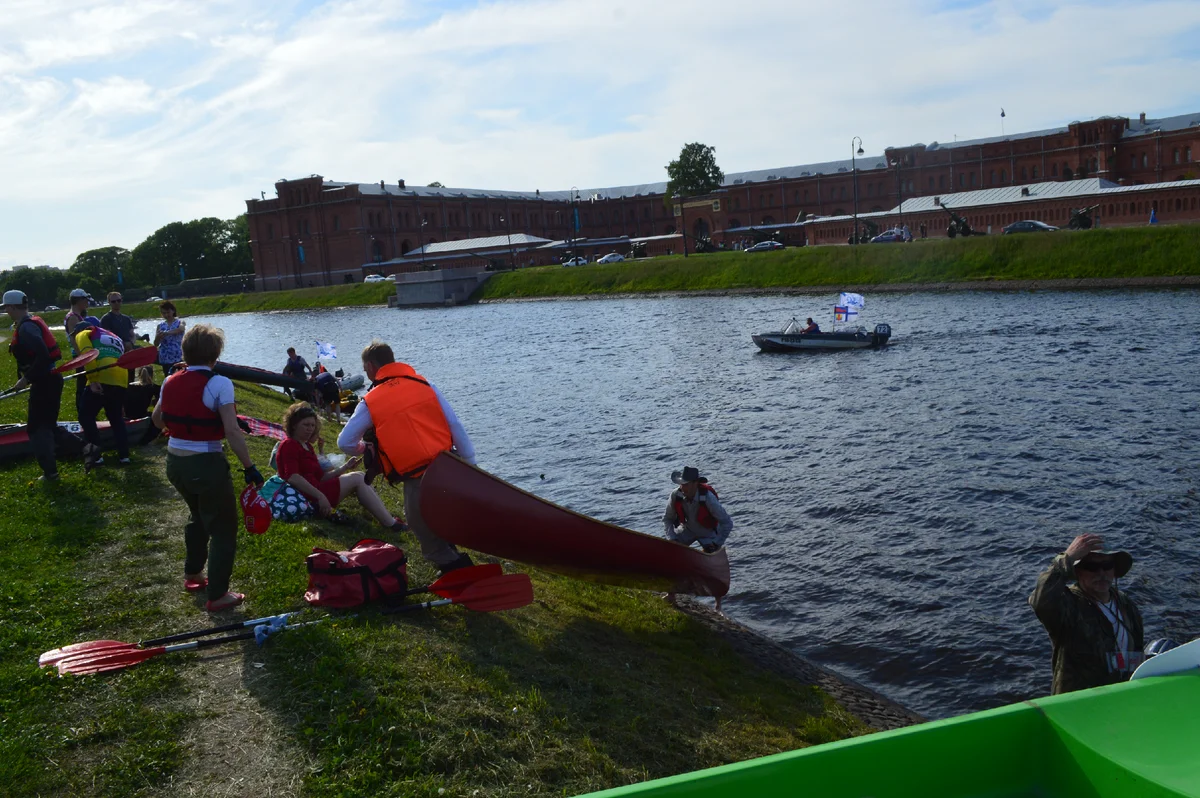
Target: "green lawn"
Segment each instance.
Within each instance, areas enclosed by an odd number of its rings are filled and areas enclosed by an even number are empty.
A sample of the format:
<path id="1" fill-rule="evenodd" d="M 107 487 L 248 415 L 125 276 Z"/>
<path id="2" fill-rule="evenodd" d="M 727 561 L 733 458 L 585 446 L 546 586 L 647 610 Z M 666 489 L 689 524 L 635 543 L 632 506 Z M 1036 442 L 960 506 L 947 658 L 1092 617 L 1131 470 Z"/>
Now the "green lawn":
<path id="1" fill-rule="evenodd" d="M 265 773 L 315 796 L 448 795 L 568 795 L 765 755 L 860 733 L 866 728 L 814 687 L 779 677 L 745 661 L 720 638 L 655 595 L 586 584 L 534 571 L 536 602 L 509 613 L 472 614 L 456 606 L 401 616 L 364 615 L 277 635 L 262 649 L 238 643 L 224 657 L 177 653 L 104 677 L 59 679 L 35 666 L 41 651 L 88 639 L 135 640 L 209 624 L 198 598 L 181 591 L 183 505 L 165 479 L 161 443 L 136 450 L 132 467 L 104 467 L 86 477 L 78 461 L 61 463 L 62 482 L 43 487 L 33 461 L 0 461 L 0 720 L 0 793 L 17 796 L 123 796 L 201 791 L 242 777 L 242 794 L 266 794 Z M 382 534 L 351 498 L 344 506 L 357 516 L 354 525 L 275 524 L 264 536 L 241 535 L 232 587 L 249 595 L 241 619 L 303 607 L 304 558 L 314 546 L 347 548 L 360 538 Z M 238 385 L 240 411 L 277 420 L 287 403 L 279 392 Z M 395 541 L 411 550 L 410 579 L 421 585 L 435 576 L 406 536 Z M 23 420 L 23 400 L 0 401 L 0 422 Z M 251 439 L 254 459 L 265 470 L 271 441 Z M 209 734 L 240 734 L 237 745 L 201 744 Z M 0 385 L 14 381 L 12 358 L 0 356 Z M 385 502 L 399 511 L 399 493 L 382 487 Z"/>
<path id="2" fill-rule="evenodd" d="M 806 247 L 756 253 L 734 252 L 668 256 L 621 263 L 568 268 L 544 267 L 497 273 L 482 286 L 476 298 L 490 299 L 703 290 L 756 289 L 981 281 L 1200 275 L 1200 224 L 989 237 L 950 240 L 930 240 L 904 244 Z"/>

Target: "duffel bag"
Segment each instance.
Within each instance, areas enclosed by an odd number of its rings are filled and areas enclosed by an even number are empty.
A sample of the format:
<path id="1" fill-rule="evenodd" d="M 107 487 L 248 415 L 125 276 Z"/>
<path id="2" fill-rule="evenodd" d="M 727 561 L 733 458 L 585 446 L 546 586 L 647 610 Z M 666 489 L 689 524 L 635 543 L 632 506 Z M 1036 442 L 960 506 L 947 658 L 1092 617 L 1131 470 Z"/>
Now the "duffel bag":
<path id="1" fill-rule="evenodd" d="M 408 585 L 405 554 L 403 550 L 389 543 L 375 539 L 360 540 L 350 551 L 336 552 L 316 547 L 306 559 L 309 581 L 305 599 L 310 605 L 338 608 L 349 608 L 384 599 L 402 600 Z"/>

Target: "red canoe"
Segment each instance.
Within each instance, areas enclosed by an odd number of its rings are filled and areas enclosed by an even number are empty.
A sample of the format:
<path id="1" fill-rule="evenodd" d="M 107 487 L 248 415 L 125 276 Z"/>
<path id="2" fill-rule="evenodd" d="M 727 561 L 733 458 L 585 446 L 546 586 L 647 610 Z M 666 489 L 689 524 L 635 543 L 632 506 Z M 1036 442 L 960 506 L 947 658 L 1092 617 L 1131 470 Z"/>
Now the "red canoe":
<path id="1" fill-rule="evenodd" d="M 728 592 L 730 577 L 728 560 L 724 548 L 713 554 L 590 518 L 532 495 L 445 452 L 436 458 L 422 478 L 420 511 L 431 530 L 451 543 L 580 579 L 633 588 L 721 597 Z"/>
<path id="2" fill-rule="evenodd" d="M 21 424 L 0 425 L 0 459 L 26 457 L 33 455 L 33 445 L 30 440 L 26 425 Z M 158 435 L 158 430 L 153 426 L 149 417 L 136 420 L 126 420 L 126 426 L 129 443 L 132 446 L 148 443 Z M 101 449 L 108 450 L 115 448 L 115 438 L 108 421 L 97 421 L 97 427 Z M 78 436 L 82 436 L 82 426 L 76 421 L 59 421 L 59 426 Z M 60 450 L 57 456 L 62 457 L 72 455 L 78 456 L 78 452 L 64 452 Z"/>

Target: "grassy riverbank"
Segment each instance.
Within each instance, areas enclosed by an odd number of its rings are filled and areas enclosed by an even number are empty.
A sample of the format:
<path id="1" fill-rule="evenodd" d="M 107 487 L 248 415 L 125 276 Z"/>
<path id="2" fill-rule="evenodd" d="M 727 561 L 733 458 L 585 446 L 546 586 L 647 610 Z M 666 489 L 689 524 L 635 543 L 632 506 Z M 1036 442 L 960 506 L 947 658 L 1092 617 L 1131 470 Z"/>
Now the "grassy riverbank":
<path id="1" fill-rule="evenodd" d="M 190 298 L 172 299 L 181 317 L 226 313 L 354 306 L 385 305 L 396 290 L 393 282 L 345 285 Z M 138 319 L 159 318 L 158 302 L 131 302 L 123 308 L 123 312 Z M 61 324 L 66 310 L 39 313 L 48 323 Z M 108 311 L 107 305 L 93 308 L 92 312 L 98 316 Z M 7 326 L 12 323 L 5 317 L 0 325 Z"/>
<path id="2" fill-rule="evenodd" d="M 503 614 L 475 614 L 453 607 L 405 616 L 352 618 L 279 634 L 262 649 L 243 643 L 196 654 L 172 654 L 102 677 L 59 679 L 35 667 L 38 653 L 67 643 L 93 639 L 135 640 L 208 625 L 201 599 L 181 591 L 184 506 L 165 479 L 162 442 L 136 449 L 131 467 L 104 467 L 86 477 L 78 460 L 61 463 L 62 482 L 43 486 L 33 461 L 0 461 L 0 780 L 6 795 L 442 795 L 447 796 L 568 795 L 749 758 L 861 733 L 866 728 L 815 687 L 752 664 L 711 630 L 650 594 L 596 586 L 533 572 L 537 599 L 530 607 Z M 273 526 L 264 536 L 241 535 L 232 588 L 248 593 L 247 604 L 228 621 L 301 608 L 306 581 L 304 558 L 314 546 L 346 549 L 362 537 L 382 535 L 351 498 L 344 506 L 356 516 L 351 528 L 322 521 Z M 281 393 L 238 385 L 240 412 L 276 420 L 287 403 Z M 405 536 L 413 584 L 426 584 L 435 574 Z M 0 401 L 0 422 L 22 421 L 23 400 Z M 252 454 L 264 471 L 272 441 L 251 438 Z M 0 358 L 0 385 L 14 382 L 12 358 Z M 384 501 L 399 510 L 399 493 L 383 486 Z M 63 417 L 73 417 L 72 391 L 67 390 Z"/>
<path id="3" fill-rule="evenodd" d="M 494 299 L 714 290 L 857 286 L 984 281 L 1019 281 L 1088 278 L 1125 278 L 1200 275 L 1200 225 L 1187 225 L 1053 233 L 1049 235 L 992 236 L 966 239 L 918 241 L 908 245 L 885 245 L 805 247 L 758 253 L 730 252 L 652 258 L 638 261 L 570 268 L 546 267 L 499 273 L 486 282 L 475 298 Z"/>

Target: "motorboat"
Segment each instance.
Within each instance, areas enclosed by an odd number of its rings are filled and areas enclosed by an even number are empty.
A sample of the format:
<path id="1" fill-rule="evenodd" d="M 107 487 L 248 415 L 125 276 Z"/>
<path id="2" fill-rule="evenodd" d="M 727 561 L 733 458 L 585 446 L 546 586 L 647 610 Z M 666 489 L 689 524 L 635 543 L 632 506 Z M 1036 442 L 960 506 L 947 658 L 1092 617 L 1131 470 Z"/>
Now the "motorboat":
<path id="1" fill-rule="evenodd" d="M 891 335 L 891 327 L 887 324 L 877 324 L 872 331 L 862 326 L 839 329 L 829 332 L 804 333 L 804 325 L 793 318 L 781 331 L 752 334 L 752 339 L 762 352 L 805 352 L 838 351 L 856 349 L 871 349 L 885 347 Z"/>

